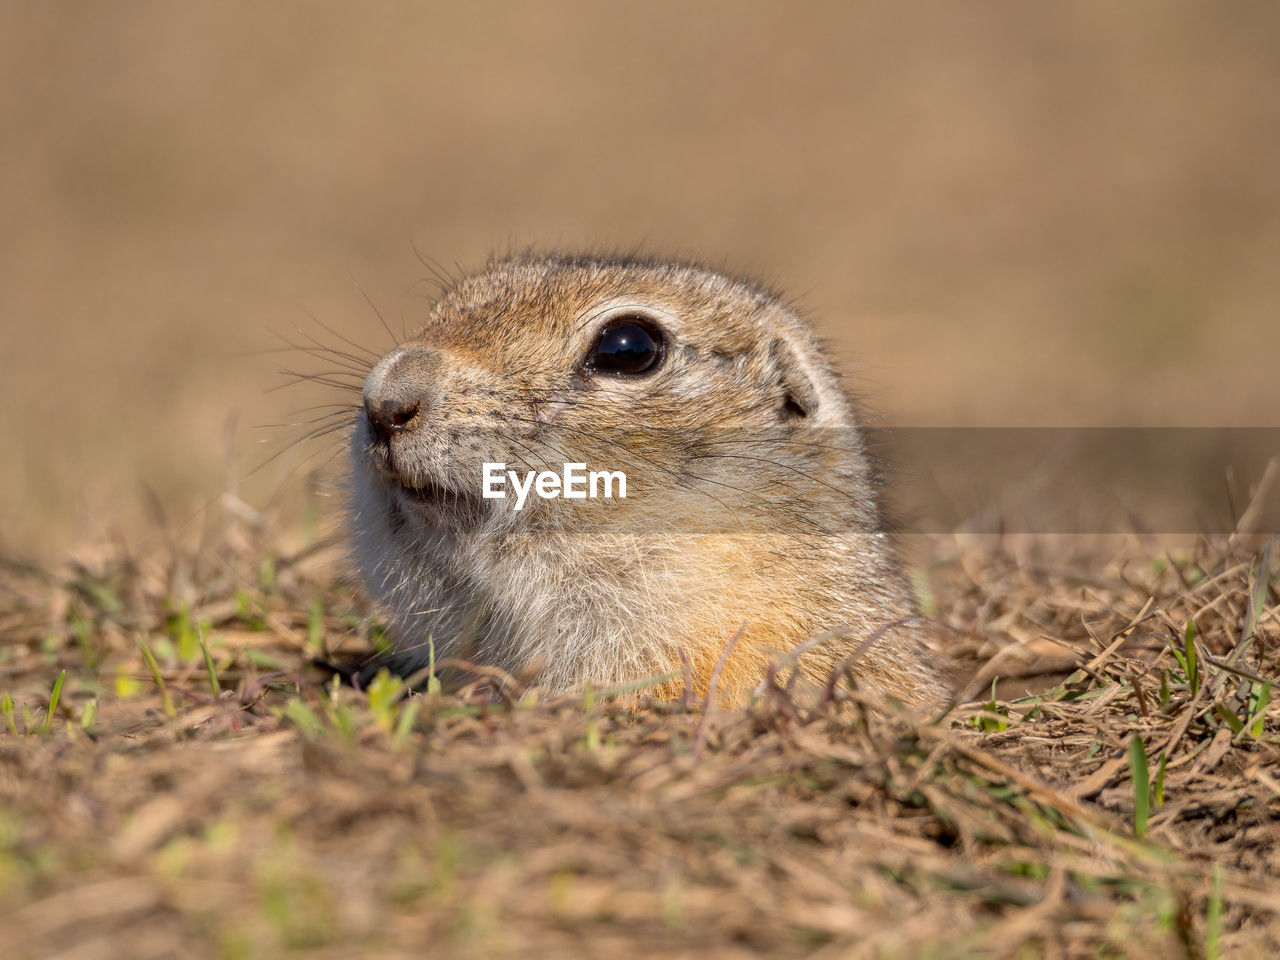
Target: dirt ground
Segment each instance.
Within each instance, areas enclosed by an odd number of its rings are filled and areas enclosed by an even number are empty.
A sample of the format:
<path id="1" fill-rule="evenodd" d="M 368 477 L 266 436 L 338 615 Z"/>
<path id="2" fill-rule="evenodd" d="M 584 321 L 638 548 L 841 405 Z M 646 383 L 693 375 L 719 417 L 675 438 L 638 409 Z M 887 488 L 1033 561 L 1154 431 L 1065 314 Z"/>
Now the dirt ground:
<path id="1" fill-rule="evenodd" d="M 654 704 L 624 688 L 549 700 L 492 674 L 460 688 L 419 679 L 414 695 L 386 674 L 357 691 L 320 667 L 378 648 L 380 623 L 332 566 L 333 545 L 320 541 L 277 549 L 241 517 L 230 515 L 197 552 L 109 550 L 53 575 L 8 564 L 0 578 L 0 939 L 12 957 L 489 957 L 637 955 L 688 957 L 1267 957 L 1280 946 L 1280 704 L 1271 694 L 1280 639 L 1280 542 L 1204 541 L 1171 551 L 1112 538 L 1075 550 L 1022 538 L 938 538 L 918 582 L 955 670 L 971 680 L 950 713 L 925 715 L 882 702 L 836 675 L 821 689 L 793 683 L 782 659 L 751 706 L 726 710 L 696 698 Z"/>

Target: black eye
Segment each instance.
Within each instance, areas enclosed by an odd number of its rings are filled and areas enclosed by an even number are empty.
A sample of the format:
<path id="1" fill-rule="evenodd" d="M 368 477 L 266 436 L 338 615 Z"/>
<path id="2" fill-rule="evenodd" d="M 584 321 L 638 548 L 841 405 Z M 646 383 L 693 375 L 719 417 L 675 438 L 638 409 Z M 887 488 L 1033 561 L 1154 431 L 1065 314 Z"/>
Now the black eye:
<path id="1" fill-rule="evenodd" d="M 588 359 L 588 366 L 594 372 L 605 372 L 623 375 L 638 375 L 652 372 L 660 366 L 664 356 L 664 343 L 659 330 L 645 319 L 628 317 L 616 320 L 604 329 Z"/>

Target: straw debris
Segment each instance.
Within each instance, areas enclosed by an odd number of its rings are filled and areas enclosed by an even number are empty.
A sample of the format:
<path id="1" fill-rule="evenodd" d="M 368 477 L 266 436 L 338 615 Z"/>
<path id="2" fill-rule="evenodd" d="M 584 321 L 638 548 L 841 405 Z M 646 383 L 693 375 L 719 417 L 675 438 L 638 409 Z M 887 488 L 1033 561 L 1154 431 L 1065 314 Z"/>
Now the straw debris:
<path id="1" fill-rule="evenodd" d="M 363 692 L 327 668 L 385 644 L 376 615 L 340 573 L 333 543 L 279 550 L 270 534 L 231 523 L 213 546 L 139 556 L 118 545 L 51 573 L 9 562 L 0 574 L 0 730 L 0 937 L 14 956 L 456 956 L 916 956 L 1119 957 L 1260 955 L 1280 949 L 1280 707 L 1272 692 L 1280 646 L 1275 546 L 1203 539 L 1174 551 L 1136 538 L 1087 544 L 961 536 L 924 543 L 918 576 L 966 695 L 946 716 L 920 716 L 841 680 L 824 691 L 793 683 L 784 657 L 749 707 L 712 710 L 694 698 L 654 703 L 633 691 L 598 691 L 546 701 L 519 679 L 443 671 L 444 686 L 383 676 Z"/>

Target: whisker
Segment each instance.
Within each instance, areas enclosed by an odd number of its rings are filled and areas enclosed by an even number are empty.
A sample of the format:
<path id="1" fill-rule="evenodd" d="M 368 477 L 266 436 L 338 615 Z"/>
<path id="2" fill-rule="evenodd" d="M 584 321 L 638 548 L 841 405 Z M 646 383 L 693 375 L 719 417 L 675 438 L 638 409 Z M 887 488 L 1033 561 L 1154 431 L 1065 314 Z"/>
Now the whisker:
<path id="1" fill-rule="evenodd" d="M 306 420 L 255 425 L 252 429 L 273 429 L 309 426 L 335 420 L 336 417 L 341 419 L 336 422 L 347 423 L 350 419 L 350 414 L 356 412 L 357 408 L 351 408 L 350 410 L 336 411 Z"/>
<path id="2" fill-rule="evenodd" d="M 360 344 L 330 327 L 321 321 L 313 314 L 305 310 L 303 311 L 310 319 L 324 330 L 355 349 L 360 353 L 368 356 L 375 363 L 381 359 L 381 355 L 360 345 Z"/>
<path id="3" fill-rule="evenodd" d="M 352 375 L 338 371 L 316 374 L 287 370 L 282 370 L 281 375 L 292 378 L 276 386 L 267 389 L 265 393 L 273 393 L 302 382 L 311 382 L 330 387 L 346 392 L 360 392 L 363 385 L 363 381 L 345 381 L 339 378 Z"/>
<path id="4" fill-rule="evenodd" d="M 400 343 L 395 336 L 382 314 L 366 291 L 348 270 L 348 276 L 356 288 L 377 317 L 390 339 L 394 348 L 399 347 Z"/>
<path id="5" fill-rule="evenodd" d="M 314 357 L 339 363 L 339 365 L 362 376 L 366 376 L 371 364 L 363 357 L 337 349 L 319 340 L 300 327 L 294 327 L 304 338 L 310 341 L 310 345 L 296 343 L 277 331 L 270 331 L 287 346 L 279 348 L 269 348 L 257 352 L 258 355 L 294 351 L 302 352 Z"/>

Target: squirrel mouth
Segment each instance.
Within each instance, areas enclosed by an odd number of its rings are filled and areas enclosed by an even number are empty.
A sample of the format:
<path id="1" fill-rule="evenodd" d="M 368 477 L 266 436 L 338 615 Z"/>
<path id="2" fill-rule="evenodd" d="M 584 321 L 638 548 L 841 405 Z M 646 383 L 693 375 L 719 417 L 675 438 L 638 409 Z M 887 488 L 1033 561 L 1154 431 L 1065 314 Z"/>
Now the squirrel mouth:
<path id="1" fill-rule="evenodd" d="M 402 479 L 392 480 L 392 485 L 398 495 L 396 499 L 412 512 L 434 523 L 470 524 L 479 521 L 486 513 L 483 502 L 478 497 L 432 481 L 413 486 Z"/>
<path id="2" fill-rule="evenodd" d="M 422 471 L 408 471 L 399 463 L 390 443 L 371 441 L 364 445 L 364 459 L 372 473 L 384 486 L 395 507 L 435 525 L 442 523 L 469 523 L 481 519 L 486 512 L 484 503 L 479 496 L 422 476 Z"/>
<path id="3" fill-rule="evenodd" d="M 399 499 L 415 505 L 445 509 L 450 505 L 475 499 L 464 493 L 429 479 L 424 482 L 414 483 L 401 472 L 388 445 L 370 444 L 367 451 L 368 461 L 376 474 L 380 476 L 385 484 L 398 494 Z"/>

